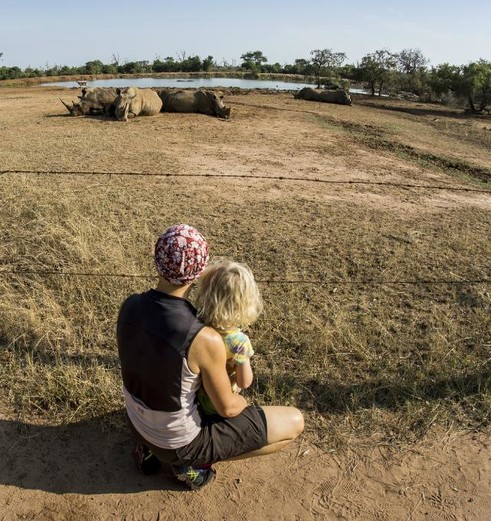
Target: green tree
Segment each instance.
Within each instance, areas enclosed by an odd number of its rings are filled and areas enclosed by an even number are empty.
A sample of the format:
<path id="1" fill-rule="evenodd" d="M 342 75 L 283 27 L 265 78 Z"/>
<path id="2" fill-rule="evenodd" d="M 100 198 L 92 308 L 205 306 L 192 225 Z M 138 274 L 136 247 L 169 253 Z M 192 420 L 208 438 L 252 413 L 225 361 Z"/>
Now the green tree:
<path id="1" fill-rule="evenodd" d="M 13 79 L 26 77 L 24 73 L 19 67 L 15 66 L 13 67 L 0 67 L 0 79 Z"/>
<path id="2" fill-rule="evenodd" d="M 294 64 L 286 64 L 283 68 L 283 72 L 290 74 L 309 75 L 313 75 L 313 68 L 309 60 L 303 58 L 295 59 Z"/>
<path id="3" fill-rule="evenodd" d="M 269 73 L 273 73 L 277 74 L 282 72 L 283 68 L 280 63 L 277 62 L 273 64 L 264 64 L 261 69 L 265 72 Z"/>
<path id="4" fill-rule="evenodd" d="M 471 111 L 478 113 L 485 111 L 489 111 L 491 107 L 491 62 L 482 59 L 477 62 L 472 62 L 467 65 L 460 66 L 454 66 L 447 63 L 438 66 L 430 71 L 428 78 L 428 83 L 431 89 L 432 93 L 439 97 L 452 95 L 458 100 L 468 105 Z"/>
<path id="5" fill-rule="evenodd" d="M 312 57 L 310 63 L 317 81 L 317 87 L 321 88 L 321 76 L 331 76 L 335 75 L 335 69 L 340 67 L 346 59 L 346 53 L 334 52 L 330 49 L 317 49 L 310 52 Z"/>
<path id="6" fill-rule="evenodd" d="M 403 49 L 397 56 L 397 61 L 398 69 L 401 73 L 409 75 L 413 75 L 417 73 L 425 70 L 429 60 L 422 54 L 421 50 L 417 49 Z"/>
<path id="7" fill-rule="evenodd" d="M 443 63 L 436 67 L 432 67 L 431 71 L 429 72 L 427 82 L 433 94 L 438 97 L 445 95 L 454 90 L 455 81 L 459 74 L 460 70 L 458 66 L 451 65 L 447 63 Z"/>
<path id="8" fill-rule="evenodd" d="M 202 63 L 202 67 L 203 71 L 207 72 L 211 70 L 215 65 L 213 56 L 209 55 L 208 57 L 204 59 Z"/>
<path id="9" fill-rule="evenodd" d="M 399 72 L 399 82 L 401 90 L 403 90 L 419 94 L 423 91 L 427 69 L 427 65 L 429 61 L 422 53 L 419 49 L 403 49 L 397 56 L 397 68 Z"/>
<path id="10" fill-rule="evenodd" d="M 117 74 L 118 71 L 117 66 L 115 63 L 110 63 L 112 64 L 104 64 L 102 68 L 102 73 L 105 74 Z"/>
<path id="11" fill-rule="evenodd" d="M 159 58 L 156 58 L 153 63 L 152 67 L 154 72 L 178 72 L 180 69 L 180 63 L 175 60 L 172 56 L 168 56 L 163 61 Z"/>
<path id="12" fill-rule="evenodd" d="M 459 73 L 454 82 L 454 91 L 457 97 L 467 101 L 472 112 L 481 112 L 491 106 L 491 62 L 482 59 L 477 62 L 473 62 L 461 67 Z"/>
<path id="13" fill-rule="evenodd" d="M 84 69 L 84 74 L 95 75 L 101 74 L 103 72 L 104 64 L 99 60 L 96 60 L 92 61 L 86 62 Z"/>
<path id="14" fill-rule="evenodd" d="M 241 60 L 243 60 L 242 67 L 249 70 L 256 72 L 260 72 L 261 70 L 262 64 L 267 62 L 267 58 L 263 55 L 262 51 L 256 50 L 258 51 L 250 51 L 241 55 Z"/>
<path id="15" fill-rule="evenodd" d="M 377 91 L 380 96 L 384 88 L 390 85 L 394 78 L 398 61 L 398 55 L 393 53 L 386 49 L 382 49 L 374 52 L 363 57 L 359 67 L 361 79 L 367 82 L 373 97 Z"/>
<path id="16" fill-rule="evenodd" d="M 180 64 L 180 70 L 184 72 L 199 72 L 201 69 L 202 62 L 200 57 L 196 55 L 197 56 L 193 56 L 185 58 Z"/>
<path id="17" fill-rule="evenodd" d="M 313 74 L 313 70 L 312 65 L 308 59 L 301 58 L 299 59 L 295 59 L 294 66 L 298 72 L 296 73 L 304 75 L 309 75 Z"/>
<path id="18" fill-rule="evenodd" d="M 118 72 L 128 74 L 141 74 L 151 72 L 152 68 L 148 61 L 144 60 L 138 61 L 128 62 L 122 65 L 117 66 Z"/>

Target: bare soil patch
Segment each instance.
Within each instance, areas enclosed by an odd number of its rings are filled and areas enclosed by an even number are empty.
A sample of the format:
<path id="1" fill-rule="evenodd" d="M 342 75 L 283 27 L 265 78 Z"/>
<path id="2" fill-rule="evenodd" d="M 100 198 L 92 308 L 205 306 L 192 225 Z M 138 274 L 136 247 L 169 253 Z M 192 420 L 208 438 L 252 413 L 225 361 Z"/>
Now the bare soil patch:
<path id="1" fill-rule="evenodd" d="M 0 468 L 0 520 L 167 519 L 428 519 L 483 520 L 491 509 L 489 422 L 491 418 L 491 242 L 491 119 L 470 117 L 440 106 L 358 97 L 350 107 L 295 100 L 291 94 L 225 91 L 225 103 L 233 108 L 228 122 L 197 114 L 163 114 L 122 123 L 96 117 L 72 118 L 58 99 L 73 100 L 79 91 L 36 87 L 0 89 L 0 291 L 0 437 L 3 456 Z M 229 256 L 248 263 L 257 275 L 266 304 L 266 313 L 250 332 L 255 348 L 254 366 L 256 381 L 247 397 L 257 403 L 294 404 L 306 412 L 307 428 L 300 441 L 283 453 L 255 460 L 218 464 L 218 481 L 199 493 L 185 492 L 165 471 L 153 477 L 138 476 L 129 457 L 129 436 L 124 428 L 114 326 L 119 304 L 128 293 L 144 290 L 154 283 L 151 253 L 155 235 L 174 222 L 188 222 L 204 232 L 216 256 Z"/>

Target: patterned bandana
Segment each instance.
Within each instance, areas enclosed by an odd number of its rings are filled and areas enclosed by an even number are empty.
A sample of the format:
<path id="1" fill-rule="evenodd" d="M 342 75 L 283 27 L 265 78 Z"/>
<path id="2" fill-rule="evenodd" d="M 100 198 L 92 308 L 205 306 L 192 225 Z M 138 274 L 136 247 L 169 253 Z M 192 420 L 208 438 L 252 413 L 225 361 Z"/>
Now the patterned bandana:
<path id="1" fill-rule="evenodd" d="M 172 284 L 177 285 L 182 285 L 187 284 L 195 280 L 201 273 L 207 265 L 209 257 L 208 250 L 208 245 L 204 237 L 195 229 L 185 224 L 173 225 L 165 231 L 158 239 L 155 246 L 155 253 L 154 257 L 157 270 L 160 276 Z"/>

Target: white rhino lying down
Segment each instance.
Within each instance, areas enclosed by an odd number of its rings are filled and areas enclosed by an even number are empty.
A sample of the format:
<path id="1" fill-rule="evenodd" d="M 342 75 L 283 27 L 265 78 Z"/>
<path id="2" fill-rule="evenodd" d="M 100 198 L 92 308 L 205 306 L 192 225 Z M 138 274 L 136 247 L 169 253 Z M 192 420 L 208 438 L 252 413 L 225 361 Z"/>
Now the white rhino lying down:
<path id="1" fill-rule="evenodd" d="M 295 99 L 300 99 L 323 102 L 340 104 L 347 105 L 351 105 L 352 103 L 349 93 L 342 89 L 332 90 L 316 89 L 309 87 L 305 87 L 293 95 Z"/>
<path id="2" fill-rule="evenodd" d="M 182 90 L 178 91 L 160 90 L 159 95 L 163 101 L 162 112 L 200 113 L 226 119 L 230 118 L 230 107 L 225 107 L 220 97 L 212 91 L 202 90 Z"/>
<path id="3" fill-rule="evenodd" d="M 161 110 L 162 106 L 162 101 L 157 93 L 151 89 L 144 89 L 130 87 L 122 89 L 117 89 L 117 96 L 113 103 L 115 116 L 118 121 L 126 121 L 130 118 L 137 116 L 149 116 L 158 114 Z"/>
<path id="4" fill-rule="evenodd" d="M 82 89 L 82 95 L 77 97 L 81 100 L 77 103 L 72 102 L 71 106 L 66 103 L 62 100 L 61 100 L 72 116 L 99 115 L 105 113 L 105 108 L 113 102 L 117 95 L 116 88 L 97 88 L 86 88 Z"/>

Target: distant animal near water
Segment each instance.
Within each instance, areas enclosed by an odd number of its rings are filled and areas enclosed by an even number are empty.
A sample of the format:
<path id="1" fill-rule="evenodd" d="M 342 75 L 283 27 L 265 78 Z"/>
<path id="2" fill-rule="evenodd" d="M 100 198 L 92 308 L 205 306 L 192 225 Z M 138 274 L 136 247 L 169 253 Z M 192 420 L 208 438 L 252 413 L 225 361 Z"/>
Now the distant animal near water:
<path id="1" fill-rule="evenodd" d="M 352 105 L 352 101 L 349 93 L 342 89 L 333 90 L 315 89 L 311 87 L 305 87 L 293 95 L 295 99 L 300 99 L 314 101 L 347 105 Z"/>
<path id="2" fill-rule="evenodd" d="M 225 119 L 230 118 L 230 107 L 225 107 L 219 96 L 214 92 L 206 90 L 181 90 L 177 91 L 163 90 L 159 90 L 159 95 L 163 101 L 162 112 L 199 113 L 214 116 Z"/>

